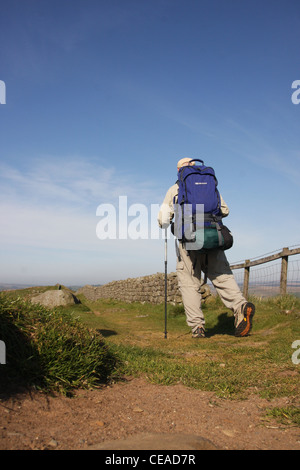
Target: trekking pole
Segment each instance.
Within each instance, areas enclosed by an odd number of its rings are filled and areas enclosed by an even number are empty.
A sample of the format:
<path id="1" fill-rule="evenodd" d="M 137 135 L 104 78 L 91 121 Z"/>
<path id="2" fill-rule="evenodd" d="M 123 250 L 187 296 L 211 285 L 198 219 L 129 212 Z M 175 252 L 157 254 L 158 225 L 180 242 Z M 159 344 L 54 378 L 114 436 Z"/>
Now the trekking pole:
<path id="1" fill-rule="evenodd" d="M 165 228 L 165 327 L 164 338 L 167 339 L 167 228 Z"/>

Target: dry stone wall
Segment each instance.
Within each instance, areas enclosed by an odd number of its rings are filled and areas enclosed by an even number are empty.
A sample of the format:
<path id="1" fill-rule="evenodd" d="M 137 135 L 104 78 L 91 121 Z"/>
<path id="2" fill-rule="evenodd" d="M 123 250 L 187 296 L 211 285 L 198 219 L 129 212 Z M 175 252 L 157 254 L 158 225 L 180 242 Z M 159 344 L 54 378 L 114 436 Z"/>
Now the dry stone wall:
<path id="1" fill-rule="evenodd" d="M 147 302 L 155 304 L 163 303 L 165 299 L 165 276 L 162 272 L 157 274 L 135 278 L 129 278 L 125 280 L 114 281 L 102 286 L 91 286 L 87 285 L 79 289 L 76 294 L 82 294 L 88 299 L 94 301 L 101 298 L 109 298 L 129 302 Z M 169 273 L 167 276 L 167 299 L 168 303 L 176 305 L 182 303 L 182 300 L 178 285 L 176 273 Z M 210 294 L 208 286 L 202 286 L 201 291 L 203 298 Z"/>

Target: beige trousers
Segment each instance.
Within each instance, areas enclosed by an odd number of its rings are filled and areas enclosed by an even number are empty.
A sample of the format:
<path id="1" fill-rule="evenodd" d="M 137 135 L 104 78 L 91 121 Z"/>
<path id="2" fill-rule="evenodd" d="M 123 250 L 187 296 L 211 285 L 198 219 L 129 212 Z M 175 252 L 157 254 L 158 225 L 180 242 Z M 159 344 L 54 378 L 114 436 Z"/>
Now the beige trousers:
<path id="1" fill-rule="evenodd" d="M 200 288 L 203 281 L 201 278 L 201 274 L 205 269 L 206 258 L 207 260 L 207 277 L 212 283 L 224 304 L 227 308 L 231 309 L 236 317 L 241 313 L 241 306 L 247 302 L 243 296 L 235 280 L 225 254 L 223 250 L 213 250 L 207 255 L 194 251 L 187 252 L 180 242 L 179 245 L 179 252 L 181 260 L 177 259 L 177 266 L 176 268 L 179 286 L 185 310 L 187 324 L 194 332 L 198 326 L 205 326 L 205 321 L 201 306 L 201 297 Z"/>

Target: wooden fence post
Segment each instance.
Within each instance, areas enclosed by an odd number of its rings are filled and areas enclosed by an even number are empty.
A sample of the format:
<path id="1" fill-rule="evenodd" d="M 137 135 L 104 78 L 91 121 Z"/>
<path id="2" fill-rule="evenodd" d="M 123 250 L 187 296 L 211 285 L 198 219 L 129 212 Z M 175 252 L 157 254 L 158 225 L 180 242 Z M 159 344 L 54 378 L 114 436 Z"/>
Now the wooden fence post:
<path id="1" fill-rule="evenodd" d="M 300 254 L 300 247 L 290 249 L 286 247 L 281 251 L 270 256 L 265 256 L 261 258 L 252 260 L 246 260 L 242 263 L 230 264 L 231 269 L 244 269 L 243 293 L 244 297 L 248 297 L 249 281 L 250 271 L 250 267 L 256 266 L 276 260 L 281 259 L 281 265 L 280 288 L 280 294 L 285 295 L 287 291 L 288 264 L 288 258 L 293 255 Z"/>
<path id="2" fill-rule="evenodd" d="M 280 293 L 281 295 L 285 295 L 287 291 L 287 282 L 288 262 L 288 256 L 289 250 L 286 246 L 285 248 L 283 248 L 281 256 L 282 259 L 281 264 L 281 268 L 280 287 Z"/>
<path id="3" fill-rule="evenodd" d="M 245 260 L 244 273 L 243 293 L 243 294 L 246 299 L 248 296 L 249 281 L 250 271 L 250 260 Z"/>

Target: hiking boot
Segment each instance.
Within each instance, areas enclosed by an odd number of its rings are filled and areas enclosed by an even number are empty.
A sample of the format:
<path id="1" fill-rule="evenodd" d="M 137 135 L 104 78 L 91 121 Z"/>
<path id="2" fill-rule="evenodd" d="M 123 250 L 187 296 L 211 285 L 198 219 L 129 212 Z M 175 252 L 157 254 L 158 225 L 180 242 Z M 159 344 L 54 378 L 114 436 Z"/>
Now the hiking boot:
<path id="1" fill-rule="evenodd" d="M 195 338 L 204 338 L 205 336 L 205 329 L 203 327 L 199 326 L 200 327 L 197 327 L 195 331 L 192 333 L 192 337 Z"/>
<path id="2" fill-rule="evenodd" d="M 255 307 L 253 303 L 247 302 L 247 303 L 243 305 L 241 314 L 242 318 L 241 317 L 241 321 L 239 317 L 235 330 L 235 336 L 238 337 L 243 337 L 249 334 L 252 328 L 252 322 L 255 311 Z"/>

